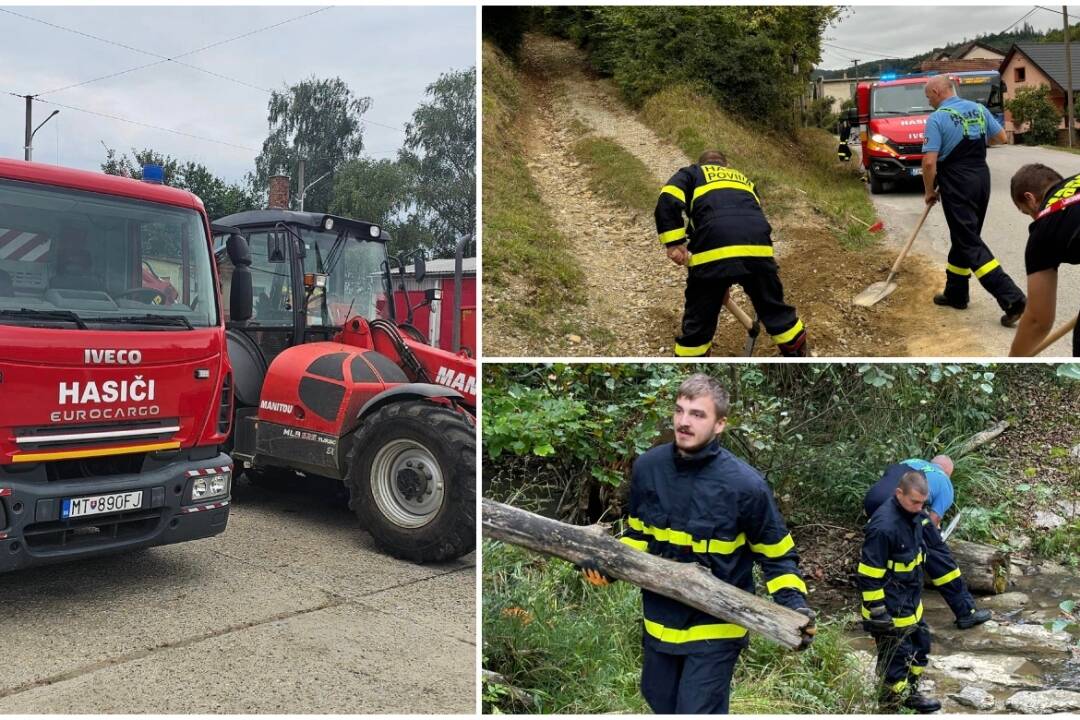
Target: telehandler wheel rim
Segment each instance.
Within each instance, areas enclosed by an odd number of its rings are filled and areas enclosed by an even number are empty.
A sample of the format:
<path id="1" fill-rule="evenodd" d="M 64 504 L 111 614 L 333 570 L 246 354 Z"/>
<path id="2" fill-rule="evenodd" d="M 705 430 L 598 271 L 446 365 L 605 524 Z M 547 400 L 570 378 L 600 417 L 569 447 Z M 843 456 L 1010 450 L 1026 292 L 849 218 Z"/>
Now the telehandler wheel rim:
<path id="1" fill-rule="evenodd" d="M 420 443 L 407 439 L 399 439 L 386 444 L 380 449 L 373 460 L 371 481 L 372 493 L 377 506 L 384 517 L 400 527 L 413 529 L 421 527 L 430 522 L 439 511 L 443 503 L 445 492 L 444 481 L 440 466 L 433 454 Z"/>

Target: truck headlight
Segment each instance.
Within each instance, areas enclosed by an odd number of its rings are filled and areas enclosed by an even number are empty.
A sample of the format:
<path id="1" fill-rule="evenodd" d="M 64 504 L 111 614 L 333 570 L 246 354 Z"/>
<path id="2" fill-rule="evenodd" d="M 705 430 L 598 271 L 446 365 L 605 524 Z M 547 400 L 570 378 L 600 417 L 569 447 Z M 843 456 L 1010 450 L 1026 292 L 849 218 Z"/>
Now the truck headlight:
<path id="1" fill-rule="evenodd" d="M 875 142 L 883 144 L 887 144 L 890 140 L 885 136 L 880 134 L 876 134 L 871 135 L 870 139 Z"/>
<path id="2" fill-rule="evenodd" d="M 231 473 L 218 473 L 212 475 L 197 477 L 194 480 L 192 487 L 192 501 L 200 501 L 227 495 L 229 494 L 231 486 Z"/>

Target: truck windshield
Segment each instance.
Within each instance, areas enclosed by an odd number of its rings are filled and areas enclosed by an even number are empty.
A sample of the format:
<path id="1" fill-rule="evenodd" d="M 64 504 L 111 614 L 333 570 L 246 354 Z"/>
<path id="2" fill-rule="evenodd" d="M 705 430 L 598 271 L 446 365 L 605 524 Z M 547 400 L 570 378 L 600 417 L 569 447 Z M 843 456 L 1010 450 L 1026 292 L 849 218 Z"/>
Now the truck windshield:
<path id="1" fill-rule="evenodd" d="M 325 288 L 317 288 L 309 294 L 307 320 L 307 326 L 342 326 L 349 315 L 360 315 L 366 318 L 374 318 L 384 297 L 380 267 L 386 257 L 385 244 L 357 236 L 350 230 L 343 233 L 303 230 L 301 234 L 304 240 L 306 253 L 303 264 L 305 273 L 329 273 Z"/>
<path id="2" fill-rule="evenodd" d="M 0 323 L 38 326 L 73 325 L 81 328 L 108 325 L 127 330 L 182 330 L 217 325 L 218 314 L 209 247 L 203 220 L 196 210 L 24 182 L 0 181 Z"/>
<path id="3" fill-rule="evenodd" d="M 925 96 L 923 83 L 917 83 L 873 88 L 871 116 L 876 117 L 919 115 L 929 114 L 933 109 Z"/>
<path id="4" fill-rule="evenodd" d="M 961 98 L 982 104 L 996 116 L 1003 115 L 1004 109 L 1001 78 L 995 75 L 995 77 L 961 78 L 958 87 L 958 94 Z"/>

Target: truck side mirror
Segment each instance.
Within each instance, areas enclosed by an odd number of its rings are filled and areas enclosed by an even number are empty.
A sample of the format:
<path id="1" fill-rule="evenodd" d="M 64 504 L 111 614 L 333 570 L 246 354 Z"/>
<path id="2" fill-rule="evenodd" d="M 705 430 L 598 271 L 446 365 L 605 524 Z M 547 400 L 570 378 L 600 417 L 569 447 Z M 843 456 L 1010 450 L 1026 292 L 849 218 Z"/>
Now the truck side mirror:
<path id="1" fill-rule="evenodd" d="M 250 273 L 251 258 L 248 244 L 243 236 L 234 233 L 229 235 L 226 245 L 226 252 L 234 267 L 230 291 L 230 321 L 244 322 L 250 319 L 252 315 L 253 296 L 251 272 Z"/>
<path id="2" fill-rule="evenodd" d="M 421 283 L 426 275 L 426 265 L 423 256 L 418 254 L 414 261 L 414 277 L 416 282 Z"/>
<path id="3" fill-rule="evenodd" d="M 269 262 L 274 263 L 282 263 L 286 262 L 286 245 L 285 234 L 278 232 L 270 232 L 267 236 L 267 257 Z"/>

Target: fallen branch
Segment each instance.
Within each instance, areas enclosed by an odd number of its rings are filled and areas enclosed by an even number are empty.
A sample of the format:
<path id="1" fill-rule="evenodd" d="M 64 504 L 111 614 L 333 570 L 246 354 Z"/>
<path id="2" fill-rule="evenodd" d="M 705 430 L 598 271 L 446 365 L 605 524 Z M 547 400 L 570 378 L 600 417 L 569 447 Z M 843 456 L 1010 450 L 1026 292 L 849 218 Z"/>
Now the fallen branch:
<path id="1" fill-rule="evenodd" d="M 513 685 L 502 675 L 486 669 L 482 669 L 482 678 L 485 683 L 499 686 L 504 689 L 507 695 L 517 704 L 526 708 L 535 709 L 538 705 L 536 698 L 528 692 L 518 687 Z"/>
<path id="2" fill-rule="evenodd" d="M 950 539 L 949 548 L 961 570 L 964 579 L 971 592 L 982 594 L 999 594 L 1004 592 L 1008 585 L 1010 569 L 1010 554 L 985 544 Z"/>
<path id="3" fill-rule="evenodd" d="M 591 560 L 607 575 L 668 597 L 727 622 L 738 624 L 791 649 L 799 647 L 804 641 L 804 629 L 810 621 L 806 616 L 718 580 L 703 566 L 693 563 L 678 563 L 635 550 L 594 528 L 570 525 L 484 498 L 482 505 L 482 524 L 485 537 L 507 542 L 578 564 Z"/>
<path id="4" fill-rule="evenodd" d="M 999 436 L 1003 431 L 1009 427 L 1009 422 L 1002 420 L 987 430 L 977 433 L 953 450 L 953 454 L 958 458 L 989 442 Z"/>

